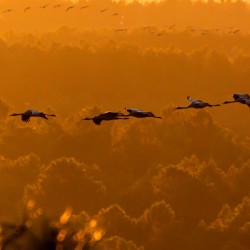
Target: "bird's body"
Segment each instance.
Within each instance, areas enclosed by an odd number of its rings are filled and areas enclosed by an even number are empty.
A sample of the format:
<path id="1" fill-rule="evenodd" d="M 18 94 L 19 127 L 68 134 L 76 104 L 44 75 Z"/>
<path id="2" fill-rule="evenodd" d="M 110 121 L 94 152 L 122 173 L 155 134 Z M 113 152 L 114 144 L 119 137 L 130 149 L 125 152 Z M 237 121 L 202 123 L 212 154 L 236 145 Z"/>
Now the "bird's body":
<path id="1" fill-rule="evenodd" d="M 59 8 L 63 5 L 61 4 L 57 4 L 53 6 L 54 10 L 55 8 Z"/>
<path id="2" fill-rule="evenodd" d="M 12 116 L 21 116 L 22 121 L 27 122 L 29 122 L 31 117 L 40 117 L 45 119 L 48 120 L 47 116 L 54 116 L 54 117 L 57 115 L 53 114 L 46 114 L 42 112 L 34 110 L 28 110 L 23 113 L 16 113 L 9 115 Z"/>
<path id="3" fill-rule="evenodd" d="M 30 7 L 26 7 L 24 10 L 24 12 L 26 12 L 30 10 L 32 8 Z"/>
<path id="4" fill-rule="evenodd" d="M 250 99 L 250 96 L 247 94 L 233 94 L 233 97 L 235 101 L 237 100 Z"/>
<path id="5" fill-rule="evenodd" d="M 238 29 L 235 30 L 231 32 L 234 34 L 235 34 L 241 31 Z"/>
<path id="6" fill-rule="evenodd" d="M 123 114 L 124 113 L 118 112 L 107 111 L 107 112 L 99 114 L 95 116 L 90 118 L 89 117 L 82 119 L 85 120 L 92 120 L 96 125 L 100 125 L 103 120 L 109 121 L 110 120 L 127 119 L 129 118 L 123 116 L 127 116 Z"/>
<path id="7" fill-rule="evenodd" d="M 116 29 L 113 31 L 118 32 L 127 31 L 127 29 L 126 28 L 122 28 L 120 29 Z"/>
<path id="8" fill-rule="evenodd" d="M 244 101 L 245 103 L 243 104 L 246 104 L 250 109 L 250 99 L 245 99 Z"/>
<path id="9" fill-rule="evenodd" d="M 45 9 L 50 5 L 48 4 L 44 5 L 43 5 L 38 8 Z"/>
<path id="10" fill-rule="evenodd" d="M 129 114 L 126 116 L 132 116 L 138 118 L 148 118 L 146 117 L 158 118 L 162 119 L 162 117 L 158 116 L 156 116 L 151 112 L 141 110 L 137 109 L 125 108 L 125 109 Z"/>
<path id="11" fill-rule="evenodd" d="M 177 24 L 172 24 L 174 25 L 169 26 L 169 30 L 173 29 L 176 25 Z"/>
<path id="12" fill-rule="evenodd" d="M 100 13 L 102 13 L 108 10 L 107 8 L 100 10 Z"/>
<path id="13" fill-rule="evenodd" d="M 8 10 L 3 11 L 3 13 L 13 12 L 15 10 L 11 9 L 6 9 Z"/>
<path id="14" fill-rule="evenodd" d="M 67 12 L 73 9 L 74 8 L 76 7 L 74 6 L 70 6 L 66 8 L 65 11 Z"/>
<path id="15" fill-rule="evenodd" d="M 249 105 L 247 106 L 250 107 L 250 96 L 247 94 L 233 94 L 233 99 L 235 100 L 231 101 L 226 101 L 222 104 L 238 103 Z"/>
<path id="16" fill-rule="evenodd" d="M 207 107 L 220 106 L 222 105 L 218 104 L 211 104 L 204 102 L 200 100 L 194 100 L 190 98 L 192 97 L 188 96 L 187 97 L 188 101 L 192 102 L 191 103 L 189 106 L 183 107 L 178 107 L 175 109 L 185 109 L 192 108 L 199 109 Z"/>
<path id="17" fill-rule="evenodd" d="M 89 8 L 89 5 L 84 6 L 80 7 L 80 10 L 83 9 Z"/>

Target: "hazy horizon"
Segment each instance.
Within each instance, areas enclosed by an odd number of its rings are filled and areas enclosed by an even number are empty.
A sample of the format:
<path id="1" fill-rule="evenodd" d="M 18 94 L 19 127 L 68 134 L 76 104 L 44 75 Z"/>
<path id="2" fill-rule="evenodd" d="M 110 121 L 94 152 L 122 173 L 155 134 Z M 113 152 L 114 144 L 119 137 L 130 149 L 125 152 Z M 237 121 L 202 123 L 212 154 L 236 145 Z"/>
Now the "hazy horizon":
<path id="1" fill-rule="evenodd" d="M 250 107 L 239 103 L 223 105 L 224 101 L 232 101 L 234 92 L 250 94 L 250 5 L 240 1 L 217 4 L 213 2 L 172 1 L 156 4 L 128 4 L 94 0 L 89 1 L 81 0 L 77 3 L 38 0 L 12 1 L 0 1 L 0 88 L 0 194 L 1 198 L 0 217 L 0 246 L 6 250 L 62 249 L 77 250 L 145 250 L 164 249 L 181 250 L 250 250 L 250 222 Z M 127 120 L 103 121 L 100 126 L 84 119 L 107 111 L 126 112 L 124 108 L 136 108 L 152 112 L 163 119 L 131 117 Z M 19 116 L 9 116 L 14 113 L 21 113 L 31 109 L 57 115 L 46 119 L 32 117 L 28 123 L 23 122 Z M 179 106 L 184 107 L 190 105 L 187 96 L 213 104 L 221 104 L 221 107 L 209 107 L 199 110 L 194 109 L 174 110 Z"/>

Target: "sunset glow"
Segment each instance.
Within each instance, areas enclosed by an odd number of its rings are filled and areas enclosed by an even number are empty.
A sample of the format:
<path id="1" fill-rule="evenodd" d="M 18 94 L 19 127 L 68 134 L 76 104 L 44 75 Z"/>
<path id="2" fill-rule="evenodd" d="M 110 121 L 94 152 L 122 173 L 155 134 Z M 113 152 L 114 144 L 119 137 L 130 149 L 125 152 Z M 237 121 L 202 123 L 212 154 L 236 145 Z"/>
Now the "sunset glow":
<path id="1" fill-rule="evenodd" d="M 84 0 L 0 0 L 0 73 L 1 77 L 0 114 L 0 250 L 57 250 L 61 249 L 76 250 L 250 250 L 250 131 L 250 3 L 243 1 L 198 1 L 186 0 L 142 1 Z"/>

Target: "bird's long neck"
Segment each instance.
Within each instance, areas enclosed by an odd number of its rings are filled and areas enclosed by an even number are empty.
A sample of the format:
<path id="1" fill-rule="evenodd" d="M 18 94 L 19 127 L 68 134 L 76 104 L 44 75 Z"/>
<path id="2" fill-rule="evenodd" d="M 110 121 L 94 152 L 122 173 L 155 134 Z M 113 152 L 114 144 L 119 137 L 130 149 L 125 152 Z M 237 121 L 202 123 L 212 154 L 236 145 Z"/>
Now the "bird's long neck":
<path id="1" fill-rule="evenodd" d="M 44 114 L 47 116 L 51 116 L 55 117 L 57 115 L 53 114 Z"/>
<path id="2" fill-rule="evenodd" d="M 233 101 L 226 101 L 222 104 L 227 104 L 239 102 L 235 100 Z"/>
<path id="3" fill-rule="evenodd" d="M 22 113 L 15 113 L 13 114 L 9 115 L 11 116 L 20 116 L 24 114 Z"/>

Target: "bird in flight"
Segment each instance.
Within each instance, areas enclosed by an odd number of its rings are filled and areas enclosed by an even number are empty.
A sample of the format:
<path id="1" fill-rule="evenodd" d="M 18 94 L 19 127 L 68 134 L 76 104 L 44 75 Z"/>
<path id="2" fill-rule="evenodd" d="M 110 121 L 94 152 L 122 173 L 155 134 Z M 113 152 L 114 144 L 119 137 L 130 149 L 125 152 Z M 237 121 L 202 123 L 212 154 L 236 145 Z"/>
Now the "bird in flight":
<path id="1" fill-rule="evenodd" d="M 65 11 L 67 12 L 73 9 L 74 8 L 76 7 L 74 6 L 70 6 L 66 8 Z"/>
<path id="2" fill-rule="evenodd" d="M 14 11 L 13 9 L 6 9 L 8 10 L 4 10 L 3 13 L 15 12 Z"/>
<path id="3" fill-rule="evenodd" d="M 129 114 L 125 116 L 132 116 L 138 118 L 144 118 L 149 117 L 162 119 L 162 117 L 158 116 L 156 116 L 151 112 L 141 110 L 129 108 L 125 108 L 125 109 Z"/>
<path id="4" fill-rule="evenodd" d="M 38 7 L 44 9 L 46 8 L 50 5 L 48 4 Z"/>
<path id="5" fill-rule="evenodd" d="M 28 8 L 27 6 L 24 10 L 24 12 L 30 11 L 29 10 L 32 8 L 28 6 Z"/>
<path id="6" fill-rule="evenodd" d="M 108 10 L 107 8 L 100 10 L 100 13 L 102 13 Z"/>
<path id="7" fill-rule="evenodd" d="M 144 30 L 148 30 L 152 28 L 152 26 L 146 26 L 142 28 Z"/>
<path id="8" fill-rule="evenodd" d="M 247 106 L 250 107 L 250 96 L 247 94 L 233 94 L 233 99 L 235 100 L 231 101 L 226 101 L 222 104 L 238 103 L 249 105 Z"/>
<path id="9" fill-rule="evenodd" d="M 122 28 L 120 29 L 116 29 L 113 31 L 119 32 L 123 31 L 127 31 L 127 29 L 126 28 Z"/>
<path id="10" fill-rule="evenodd" d="M 204 102 L 200 100 L 194 100 L 190 98 L 192 97 L 188 96 L 187 95 L 187 99 L 191 104 L 189 106 L 183 107 L 179 107 L 175 108 L 176 110 L 179 109 L 185 109 L 192 108 L 199 109 L 207 107 L 220 106 L 222 105 L 218 104 L 211 104 Z"/>
<path id="11" fill-rule="evenodd" d="M 127 116 L 120 112 L 115 112 L 107 111 L 107 112 L 96 115 L 94 117 L 88 118 L 90 117 L 83 118 L 83 120 L 92 120 L 96 125 L 100 125 L 103 120 L 107 120 L 105 121 L 111 120 L 126 119 L 130 119 L 126 117 L 123 116 Z"/>
<path id="12" fill-rule="evenodd" d="M 235 34 L 241 31 L 238 29 L 235 30 L 231 32 L 234 34 Z"/>
<path id="13" fill-rule="evenodd" d="M 169 30 L 173 29 L 176 25 L 177 24 L 172 24 L 174 25 L 169 26 Z"/>
<path id="14" fill-rule="evenodd" d="M 28 110 L 23 113 L 16 113 L 9 115 L 12 116 L 21 116 L 21 120 L 25 122 L 29 122 L 31 117 L 40 117 L 45 119 L 48 120 L 47 116 L 51 116 L 55 117 L 57 115 L 53 114 L 46 114 L 42 112 L 34 110 Z"/>
<path id="15" fill-rule="evenodd" d="M 85 5 L 85 6 L 80 7 L 80 10 L 85 9 L 91 7 L 89 5 Z"/>
<path id="16" fill-rule="evenodd" d="M 56 4 L 58 5 L 54 5 L 53 8 L 56 9 L 54 8 L 59 8 L 63 5 L 61 4 Z"/>
<path id="17" fill-rule="evenodd" d="M 113 16 L 118 16 L 120 14 L 116 12 L 111 15 Z"/>

